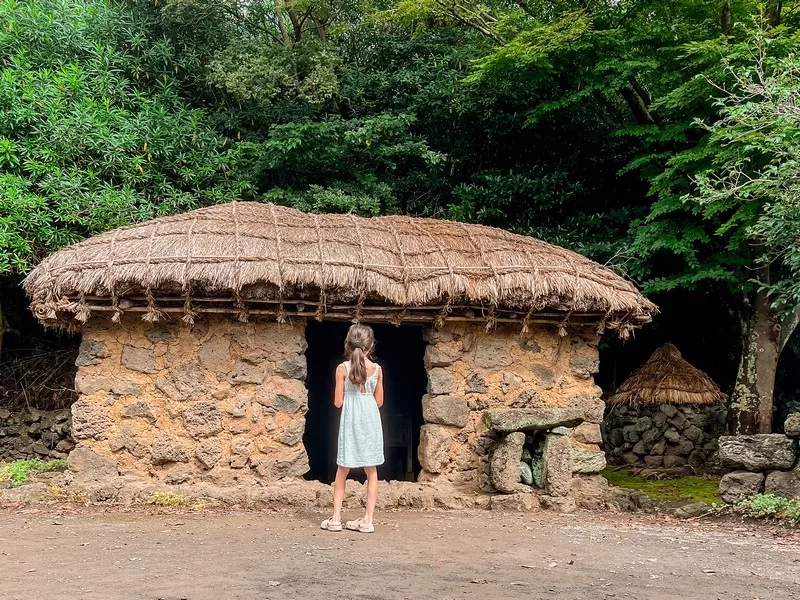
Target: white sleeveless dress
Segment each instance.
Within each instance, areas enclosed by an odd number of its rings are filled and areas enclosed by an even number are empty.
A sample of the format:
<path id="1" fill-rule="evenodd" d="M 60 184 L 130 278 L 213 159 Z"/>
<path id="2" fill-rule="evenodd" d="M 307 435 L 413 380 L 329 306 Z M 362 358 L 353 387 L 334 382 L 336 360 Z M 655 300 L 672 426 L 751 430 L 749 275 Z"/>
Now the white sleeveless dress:
<path id="1" fill-rule="evenodd" d="M 355 468 L 380 465 L 384 463 L 383 434 L 380 414 L 374 395 L 381 366 L 376 364 L 375 372 L 366 380 L 363 393 L 361 387 L 349 381 L 350 364 L 347 360 L 344 364 L 346 371 L 344 387 L 344 397 L 339 430 L 337 465 L 348 468 Z"/>

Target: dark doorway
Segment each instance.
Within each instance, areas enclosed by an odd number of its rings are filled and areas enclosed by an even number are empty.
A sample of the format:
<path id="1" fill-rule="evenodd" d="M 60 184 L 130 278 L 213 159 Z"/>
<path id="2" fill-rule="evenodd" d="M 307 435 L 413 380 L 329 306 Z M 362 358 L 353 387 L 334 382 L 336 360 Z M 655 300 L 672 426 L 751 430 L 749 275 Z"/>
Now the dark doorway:
<path id="1" fill-rule="evenodd" d="M 382 480 L 414 480 L 420 471 L 417 452 L 422 421 L 422 397 L 426 391 L 427 377 L 423 362 L 425 346 L 420 326 L 396 326 L 384 324 L 372 324 L 376 339 L 375 359 L 384 370 L 384 405 L 381 411 L 384 433 L 385 463 L 377 469 Z M 306 329 L 308 372 L 309 409 L 307 414 L 304 441 L 309 457 L 310 470 L 305 478 L 330 483 L 335 478 L 339 412 L 333 405 L 335 367 L 343 361 L 343 349 L 349 323 L 309 321 Z M 363 473 L 352 473 L 355 478 L 363 477 Z"/>

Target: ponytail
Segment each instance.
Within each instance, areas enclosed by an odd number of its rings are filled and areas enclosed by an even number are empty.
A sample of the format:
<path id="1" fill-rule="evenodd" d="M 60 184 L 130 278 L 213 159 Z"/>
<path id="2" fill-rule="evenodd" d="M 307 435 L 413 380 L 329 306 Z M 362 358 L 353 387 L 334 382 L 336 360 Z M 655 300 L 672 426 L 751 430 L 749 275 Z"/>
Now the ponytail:
<path id="1" fill-rule="evenodd" d="M 349 379 L 351 383 L 359 386 L 365 384 L 367 377 L 366 358 L 370 355 L 374 348 L 374 335 L 372 329 L 368 326 L 359 324 L 355 324 L 349 330 L 345 342 L 345 356 L 350 362 L 350 368 Z"/>
<path id="2" fill-rule="evenodd" d="M 366 381 L 366 376 L 367 372 L 365 359 L 366 357 L 364 351 L 359 347 L 355 347 L 350 356 L 350 369 L 349 380 L 356 385 L 363 385 Z"/>

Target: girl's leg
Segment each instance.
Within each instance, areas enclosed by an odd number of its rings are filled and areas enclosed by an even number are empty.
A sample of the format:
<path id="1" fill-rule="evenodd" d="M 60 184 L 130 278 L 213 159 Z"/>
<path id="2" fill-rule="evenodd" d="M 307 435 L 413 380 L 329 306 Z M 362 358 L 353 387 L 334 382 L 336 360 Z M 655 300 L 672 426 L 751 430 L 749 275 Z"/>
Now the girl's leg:
<path id="1" fill-rule="evenodd" d="M 362 520 L 363 523 L 368 524 L 372 524 L 375 505 L 377 500 L 378 490 L 378 481 L 377 468 L 373 466 L 374 467 L 365 467 L 365 472 L 367 476 L 367 500 L 365 516 Z"/>
<path id="2" fill-rule="evenodd" d="M 334 503 L 332 519 L 336 522 L 341 522 L 341 513 L 345 492 L 346 480 L 350 469 L 339 466 L 336 473 L 334 485 Z"/>

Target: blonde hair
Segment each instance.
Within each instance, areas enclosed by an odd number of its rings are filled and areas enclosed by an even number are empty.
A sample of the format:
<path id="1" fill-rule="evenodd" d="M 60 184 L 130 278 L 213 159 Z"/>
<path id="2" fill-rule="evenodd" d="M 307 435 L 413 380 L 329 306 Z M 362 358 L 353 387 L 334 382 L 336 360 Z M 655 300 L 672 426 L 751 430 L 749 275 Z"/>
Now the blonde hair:
<path id="1" fill-rule="evenodd" d="M 366 358 L 369 357 L 374 349 L 375 342 L 372 328 L 366 325 L 358 324 L 354 324 L 350 328 L 347 334 L 344 347 L 345 356 L 350 362 L 350 367 L 349 380 L 355 385 L 361 385 L 365 383 L 367 378 Z"/>

